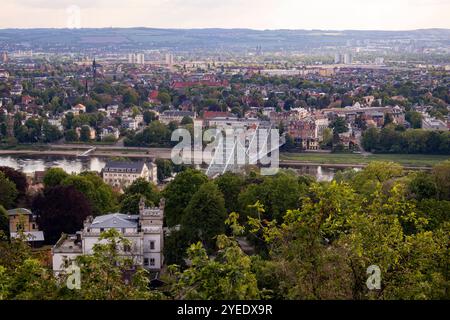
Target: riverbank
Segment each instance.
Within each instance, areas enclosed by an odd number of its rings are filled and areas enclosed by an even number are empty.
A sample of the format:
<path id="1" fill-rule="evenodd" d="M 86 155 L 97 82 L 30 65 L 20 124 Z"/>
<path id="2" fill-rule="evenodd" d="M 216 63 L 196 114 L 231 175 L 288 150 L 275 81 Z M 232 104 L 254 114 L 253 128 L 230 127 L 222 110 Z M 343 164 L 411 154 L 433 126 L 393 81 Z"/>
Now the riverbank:
<path id="1" fill-rule="evenodd" d="M 325 153 L 282 153 L 280 156 L 280 163 L 281 167 L 318 166 L 341 168 L 362 168 L 374 161 L 389 161 L 398 163 L 408 169 L 425 170 L 430 168 L 439 163 L 450 159 L 450 156 L 442 155 L 423 155 L 401 154 L 347 154 Z M 86 156 L 91 157 L 98 157 L 105 158 L 120 157 L 134 159 L 171 159 L 171 155 L 172 149 L 166 148 L 146 148 L 107 146 L 78 145 L 34 145 L 26 146 L 22 145 L 5 149 L 0 149 L 0 156 L 12 156 L 23 157 L 27 156 L 70 157 L 79 157 L 94 147 L 95 149 Z"/>
<path id="2" fill-rule="evenodd" d="M 85 145 L 43 145 L 39 146 L 20 146 L 8 149 L 0 149 L 0 156 L 19 156 L 21 157 L 26 156 L 71 157 L 81 157 L 83 153 L 93 148 L 93 146 Z M 94 146 L 95 149 L 86 156 L 101 157 L 120 157 L 134 159 L 154 159 L 158 158 L 167 159 L 171 159 L 171 149 L 161 148 L 132 148 L 109 146 Z"/>
<path id="3" fill-rule="evenodd" d="M 317 165 L 336 167 L 348 166 L 349 167 L 364 167 L 374 161 L 389 161 L 398 163 L 408 168 L 430 168 L 439 163 L 450 159 L 450 156 L 442 155 L 423 155 L 401 154 L 369 154 L 365 155 L 361 154 L 346 154 L 324 153 L 284 153 L 280 155 L 280 163 L 287 164 L 291 163 Z"/>

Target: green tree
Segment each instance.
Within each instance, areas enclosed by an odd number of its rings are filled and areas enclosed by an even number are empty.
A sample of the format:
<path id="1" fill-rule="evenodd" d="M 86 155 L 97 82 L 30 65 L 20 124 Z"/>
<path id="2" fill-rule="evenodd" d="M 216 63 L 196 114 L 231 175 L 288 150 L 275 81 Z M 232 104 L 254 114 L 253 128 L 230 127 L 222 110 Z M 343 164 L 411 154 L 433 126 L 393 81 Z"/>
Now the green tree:
<path id="1" fill-rule="evenodd" d="M 143 114 L 144 120 L 147 125 L 151 123 L 152 121 L 156 120 L 156 116 L 155 112 L 151 111 L 145 111 Z"/>
<path id="2" fill-rule="evenodd" d="M 414 111 L 409 111 L 407 112 L 406 113 L 406 117 L 405 115 L 406 120 L 410 123 L 412 128 L 417 129 L 423 128 L 422 127 L 422 117 L 421 113 Z"/>
<path id="3" fill-rule="evenodd" d="M 157 167 L 158 181 L 162 181 L 172 176 L 174 168 L 172 161 L 168 160 L 160 159 L 156 159 L 155 164 L 156 162 Z"/>
<path id="4" fill-rule="evenodd" d="M 3 234 L 5 235 L 9 235 L 9 218 L 8 214 L 6 210 L 3 206 L 0 205 L 0 238 L 1 236 L 1 232 L 5 233 Z"/>
<path id="5" fill-rule="evenodd" d="M 165 105 L 170 103 L 171 102 L 171 98 L 169 94 L 166 92 L 159 92 L 158 96 L 158 100 L 163 104 Z"/>
<path id="6" fill-rule="evenodd" d="M 46 188 L 50 188 L 58 186 L 62 184 L 62 181 L 66 179 L 69 175 L 63 169 L 59 168 L 51 168 L 46 171 L 46 172 L 43 179 L 44 185 Z"/>
<path id="7" fill-rule="evenodd" d="M 306 190 L 306 186 L 299 183 L 299 182 L 295 175 L 285 172 L 281 172 L 275 176 L 265 178 L 261 184 L 250 184 L 239 196 L 239 203 L 244 217 L 249 215 L 254 217 L 255 211 L 249 207 L 258 201 L 264 205 L 266 209 L 264 217 L 270 219 L 270 220 L 275 219 L 280 222 L 285 213 L 288 209 L 297 209 L 300 205 L 300 197 Z"/>
<path id="8" fill-rule="evenodd" d="M 121 211 L 124 213 L 135 214 L 139 214 L 139 204 L 142 198 L 144 198 L 147 206 L 154 206 L 158 204 L 160 199 L 160 194 L 157 188 L 153 183 L 149 182 L 142 178 L 135 181 L 126 189 L 121 202 Z"/>
<path id="9" fill-rule="evenodd" d="M 348 125 L 345 119 L 341 117 L 338 117 L 330 123 L 329 128 L 333 129 L 334 133 L 340 134 L 343 133 L 348 132 Z"/>
<path id="10" fill-rule="evenodd" d="M 76 132 L 76 130 L 72 129 L 65 131 L 65 140 L 68 142 L 74 142 L 78 141 L 78 136 Z"/>
<path id="11" fill-rule="evenodd" d="M 421 200 L 427 198 L 436 198 L 438 193 L 438 188 L 433 176 L 426 172 L 418 172 L 409 175 L 408 188 L 411 197 L 416 198 L 414 199 Z"/>
<path id="12" fill-rule="evenodd" d="M 87 142 L 89 142 L 91 139 L 91 133 L 90 135 L 91 130 L 89 126 L 82 126 L 80 132 L 80 141 Z"/>
<path id="13" fill-rule="evenodd" d="M 51 125 L 47 123 L 44 123 L 43 128 L 44 142 L 49 143 L 57 141 L 62 138 L 62 134 L 58 127 Z"/>
<path id="14" fill-rule="evenodd" d="M 6 208 L 7 209 L 11 209 L 14 205 L 18 195 L 18 192 L 14 183 L 7 178 L 3 172 L 0 172 L 0 205 Z"/>
<path id="15" fill-rule="evenodd" d="M 182 120 L 180 124 L 183 125 L 193 124 L 194 122 L 192 118 L 188 116 L 185 116 Z"/>
<path id="16" fill-rule="evenodd" d="M 169 227 L 177 226 L 181 221 L 185 210 L 195 193 L 199 190 L 200 186 L 207 182 L 207 177 L 201 172 L 196 170 L 188 169 L 178 174 L 172 182 L 170 182 L 163 192 L 163 195 L 166 200 L 165 213 L 166 222 Z"/>
<path id="17" fill-rule="evenodd" d="M 442 200 L 450 200 L 450 159 L 439 164 L 434 167 L 432 173 L 436 182 L 438 191 L 439 197 Z"/>
<path id="18" fill-rule="evenodd" d="M 77 190 L 86 196 L 89 202 L 95 216 L 109 213 L 115 210 L 117 205 L 117 201 L 112 189 L 109 185 L 105 184 L 101 178 L 97 174 L 90 172 L 85 172 L 79 175 L 71 175 L 65 178 L 60 184 L 64 186 L 73 186 Z"/>
<path id="19" fill-rule="evenodd" d="M 214 249 L 216 236 L 225 232 L 225 221 L 227 217 L 223 195 L 218 188 L 213 182 L 208 182 L 201 185 L 198 191 L 193 196 L 185 210 L 181 222 L 182 229 L 187 233 L 191 242 L 197 241 L 201 241 L 207 249 Z"/>
<path id="20" fill-rule="evenodd" d="M 225 173 L 213 181 L 216 183 L 222 193 L 225 200 L 225 207 L 228 213 L 237 212 L 240 210 L 238 199 L 239 199 L 239 195 L 245 186 L 245 182 L 242 176 L 228 172 Z"/>
<path id="21" fill-rule="evenodd" d="M 220 234 L 217 240 L 217 244 L 219 251 L 215 259 L 210 259 L 207 254 L 201 243 L 193 244 L 188 251 L 188 257 L 192 262 L 192 266 L 181 273 L 177 267 L 171 267 L 171 273 L 173 280 L 172 289 L 172 293 L 175 299 L 181 300 L 255 300 L 261 297 L 260 290 L 258 289 L 256 277 L 251 268 L 251 259 L 246 255 L 242 251 L 235 240 Z"/>
<path id="22" fill-rule="evenodd" d="M 371 127 L 363 133 L 362 138 L 362 145 L 364 149 L 365 150 L 369 152 L 370 152 L 377 149 L 379 144 L 379 138 L 380 140 L 378 128 L 372 127 Z"/>

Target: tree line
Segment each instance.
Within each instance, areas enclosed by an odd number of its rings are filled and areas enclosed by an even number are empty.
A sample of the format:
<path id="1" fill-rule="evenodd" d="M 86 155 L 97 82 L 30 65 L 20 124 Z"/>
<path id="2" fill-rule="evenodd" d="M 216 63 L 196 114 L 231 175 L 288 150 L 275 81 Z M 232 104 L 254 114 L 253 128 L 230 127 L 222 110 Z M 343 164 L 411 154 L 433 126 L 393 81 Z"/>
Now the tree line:
<path id="1" fill-rule="evenodd" d="M 365 150 L 370 152 L 387 153 L 412 154 L 437 154 L 450 155 L 450 131 L 440 131 L 417 129 L 412 129 L 406 130 L 402 127 L 397 127 L 393 125 L 388 125 L 382 129 L 370 128 L 365 131 L 362 136 L 362 145 Z"/>

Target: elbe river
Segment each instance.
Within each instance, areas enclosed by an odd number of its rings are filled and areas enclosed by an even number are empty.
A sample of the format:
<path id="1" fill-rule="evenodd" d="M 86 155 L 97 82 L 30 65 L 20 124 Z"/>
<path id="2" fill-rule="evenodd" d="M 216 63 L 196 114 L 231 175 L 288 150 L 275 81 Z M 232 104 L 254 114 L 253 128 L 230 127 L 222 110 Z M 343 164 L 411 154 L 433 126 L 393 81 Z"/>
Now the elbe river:
<path id="1" fill-rule="evenodd" d="M 26 174 L 32 174 L 37 171 L 44 171 L 49 168 L 58 167 L 69 173 L 79 173 L 85 171 L 91 171 L 100 172 L 105 166 L 107 159 L 98 157 L 80 158 L 46 156 L 44 157 L 29 157 L 23 156 L 19 157 L 15 156 L 0 156 L 0 166 L 7 166 L 23 172 Z M 315 177 L 320 181 L 331 181 L 336 173 L 339 169 L 310 165 L 306 165 L 298 169 L 299 168 L 294 169 L 300 174 L 307 174 Z"/>

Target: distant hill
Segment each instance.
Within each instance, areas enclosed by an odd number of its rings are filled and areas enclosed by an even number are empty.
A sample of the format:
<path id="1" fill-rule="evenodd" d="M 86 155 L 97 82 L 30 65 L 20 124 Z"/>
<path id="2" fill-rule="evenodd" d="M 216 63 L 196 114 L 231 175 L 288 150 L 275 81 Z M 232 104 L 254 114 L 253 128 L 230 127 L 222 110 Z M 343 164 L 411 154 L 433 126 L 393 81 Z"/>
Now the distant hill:
<path id="1" fill-rule="evenodd" d="M 379 41 L 383 40 L 410 41 L 419 45 L 450 45 L 450 29 L 430 29 L 406 31 L 368 31 L 346 30 L 342 31 L 322 30 L 266 30 L 262 31 L 246 29 L 164 29 L 142 28 L 106 28 L 102 29 L 79 29 L 75 30 L 63 29 L 0 29 L 0 48 L 17 47 L 35 49 L 79 50 L 103 47 L 119 50 L 167 48 L 173 50 L 187 50 L 194 49 L 221 50 L 232 49 L 239 50 L 262 46 L 263 50 L 298 50 L 329 46 L 356 45 L 365 41 Z"/>

